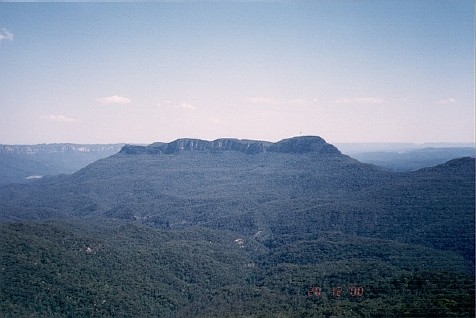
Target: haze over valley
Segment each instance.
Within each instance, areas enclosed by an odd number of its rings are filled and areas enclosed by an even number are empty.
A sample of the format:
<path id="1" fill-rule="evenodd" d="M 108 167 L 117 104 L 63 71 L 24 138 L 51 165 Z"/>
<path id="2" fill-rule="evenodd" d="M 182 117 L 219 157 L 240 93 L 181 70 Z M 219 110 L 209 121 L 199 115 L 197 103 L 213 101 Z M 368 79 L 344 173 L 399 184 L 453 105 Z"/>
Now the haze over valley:
<path id="1" fill-rule="evenodd" d="M 226 1 L 79 2 L 41 3 L 0 2 L 0 317 L 420 317 L 475 317 L 475 74 L 474 0 L 267 1 Z"/>
<path id="2" fill-rule="evenodd" d="M 8 287 L 2 290 L 2 314 L 14 316 L 32 314 L 63 316 L 71 311 L 104 316 L 136 314 L 168 316 L 279 315 L 293 316 L 312 315 L 380 315 L 400 317 L 442 313 L 467 317 L 474 313 L 474 157 L 457 158 L 436 166 L 403 173 L 360 162 L 344 154 L 320 137 L 307 136 L 286 139 L 275 143 L 249 140 L 223 139 L 212 141 L 185 139 L 142 146 L 125 145 L 117 154 L 94 162 L 73 174 L 46 177 L 21 184 L 3 185 L 0 192 L 0 217 L 2 229 L 2 279 Z M 319 287 L 319 296 L 308 291 Z M 340 288 L 344 292 L 336 297 L 335 288 Z"/>

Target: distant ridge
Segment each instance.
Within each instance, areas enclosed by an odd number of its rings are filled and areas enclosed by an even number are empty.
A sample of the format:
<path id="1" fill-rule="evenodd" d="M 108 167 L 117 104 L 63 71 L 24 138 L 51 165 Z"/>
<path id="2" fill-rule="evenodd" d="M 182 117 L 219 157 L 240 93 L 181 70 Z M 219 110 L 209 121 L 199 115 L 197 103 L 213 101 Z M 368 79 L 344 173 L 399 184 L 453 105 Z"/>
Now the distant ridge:
<path id="1" fill-rule="evenodd" d="M 474 317 L 475 175 L 475 158 L 458 158 L 436 166 L 409 172 L 392 172 L 348 157 L 319 137 L 308 136 L 287 139 L 275 142 L 229 139 L 210 141 L 183 139 L 146 146 L 125 146 L 120 153 L 95 161 L 73 174 L 29 180 L 41 174 L 30 173 L 26 184 L 8 184 L 0 187 L 0 243 L 2 291 L 0 295 L 0 317 L 60 317 L 66 312 L 79 312 L 83 316 L 128 316 L 132 313 L 147 317 L 221 317 L 225 316 L 312 317 L 318 312 L 337 317 L 371 316 L 381 313 L 387 317 Z M 364 292 L 355 295 L 354 288 Z"/>
<path id="2" fill-rule="evenodd" d="M 163 143 L 159 142 L 146 146 L 126 145 L 121 149 L 120 153 L 129 154 L 174 154 L 189 151 L 209 152 L 230 151 L 235 151 L 247 154 L 257 154 L 267 152 L 292 153 L 300 153 L 341 154 L 339 150 L 332 145 L 327 143 L 323 138 L 316 136 L 303 136 L 284 139 L 275 143 L 264 141 L 248 140 L 244 140 L 229 138 L 224 138 L 211 141 L 190 138 L 178 139 L 169 143 Z"/>
<path id="3" fill-rule="evenodd" d="M 43 176 L 47 176 L 63 174 L 69 174 L 77 171 L 95 161 L 115 154 L 122 148 L 124 144 L 83 144 L 58 143 L 54 144 L 22 145 L 10 145 L 0 144 L 0 185 L 12 183 L 20 183 L 27 182 L 32 179 L 37 179 Z"/>
<path id="4" fill-rule="evenodd" d="M 24 154 L 28 155 L 39 154 L 64 153 L 89 153 L 110 152 L 114 152 L 124 144 L 83 144 L 61 143 L 56 143 L 54 144 L 48 144 L 26 145 L 12 145 L 0 144 L 0 154 Z"/>
<path id="5" fill-rule="evenodd" d="M 445 163 L 441 164 L 431 167 L 427 167 L 417 170 L 417 173 L 428 172 L 436 172 L 442 174 L 450 174 L 454 176 L 460 174 L 465 174 L 474 175 L 475 171 L 475 157 L 463 157 L 450 160 Z"/>

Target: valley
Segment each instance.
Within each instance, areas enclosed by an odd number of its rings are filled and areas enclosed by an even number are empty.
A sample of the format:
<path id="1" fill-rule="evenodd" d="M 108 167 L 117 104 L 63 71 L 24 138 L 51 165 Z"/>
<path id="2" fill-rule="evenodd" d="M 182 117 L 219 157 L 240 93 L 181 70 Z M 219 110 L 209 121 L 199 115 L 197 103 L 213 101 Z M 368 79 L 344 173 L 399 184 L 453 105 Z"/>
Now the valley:
<path id="1" fill-rule="evenodd" d="M 0 144 L 0 185 L 12 183 L 25 183 L 32 179 L 61 174 L 69 174 L 75 172 L 80 169 L 97 160 L 107 157 L 116 153 L 122 148 L 123 144 L 86 145 L 72 144 L 51 144 L 29 145 L 4 145 Z"/>
<path id="2" fill-rule="evenodd" d="M 397 172 L 360 162 L 344 154 L 321 138 L 308 136 L 287 139 L 274 143 L 247 140 L 221 139 L 212 142 L 194 139 L 182 139 L 169 143 L 157 143 L 147 146 L 125 146 L 116 154 L 99 160 L 70 175 L 46 177 L 23 184 L 3 185 L 0 189 L 1 277 L 0 312 L 7 317 L 35 315 L 39 317 L 61 317 L 76 311 L 79 316 L 244 317 L 427 317 L 474 317 L 474 259 L 475 161 L 470 157 L 458 158 L 436 166 L 405 172 Z M 341 287 L 340 297 L 331 291 Z M 362 293 L 355 296 L 355 290 L 362 287 Z"/>

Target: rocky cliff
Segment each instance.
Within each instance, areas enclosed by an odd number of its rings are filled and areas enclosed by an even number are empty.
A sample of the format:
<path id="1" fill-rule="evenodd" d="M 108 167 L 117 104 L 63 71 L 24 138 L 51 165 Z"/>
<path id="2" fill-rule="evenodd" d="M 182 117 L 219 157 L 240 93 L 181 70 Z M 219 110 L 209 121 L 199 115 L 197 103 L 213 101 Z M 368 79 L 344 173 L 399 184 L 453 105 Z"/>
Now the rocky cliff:
<path id="1" fill-rule="evenodd" d="M 167 143 L 154 143 L 148 146 L 127 145 L 122 148 L 121 153 L 130 154 L 157 154 L 161 153 L 168 154 L 190 151 L 207 152 L 211 153 L 222 151 L 235 151 L 247 154 L 255 154 L 267 152 L 294 153 L 311 153 L 309 152 L 324 154 L 340 154 L 340 151 L 332 145 L 327 143 L 324 139 L 314 136 L 306 136 L 304 137 L 296 137 L 282 140 L 275 143 L 264 141 L 229 139 L 219 139 L 212 141 L 208 141 L 197 139 L 180 139 Z"/>

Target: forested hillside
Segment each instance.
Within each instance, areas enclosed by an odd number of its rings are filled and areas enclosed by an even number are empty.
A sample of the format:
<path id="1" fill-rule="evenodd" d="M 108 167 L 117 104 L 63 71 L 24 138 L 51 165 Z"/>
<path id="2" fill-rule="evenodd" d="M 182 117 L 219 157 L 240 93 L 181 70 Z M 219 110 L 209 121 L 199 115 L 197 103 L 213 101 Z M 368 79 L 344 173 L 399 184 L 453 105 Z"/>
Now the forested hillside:
<path id="1" fill-rule="evenodd" d="M 128 222 L 93 219 L 89 220 L 4 223 L 0 225 L 1 255 L 1 272 L 0 311 L 4 317 L 65 317 L 76 316 L 135 317 L 139 316 L 184 317 L 249 317 L 272 316 L 299 317 L 305 316 L 318 317 L 346 316 L 352 317 L 472 317 L 474 313 L 474 277 L 467 269 L 464 259 L 457 254 L 393 241 L 362 238 L 335 232 L 325 232 L 273 248 L 267 247 L 252 237 L 244 237 L 238 233 L 193 227 L 174 231 L 157 229 Z M 321 289 L 320 296 L 307 294 L 313 286 Z M 351 295 L 351 290 L 360 286 L 364 294 Z M 341 289 L 341 294 L 332 294 L 335 289 Z"/>
<path id="2" fill-rule="evenodd" d="M 119 154 L 98 161 L 71 175 L 45 178 L 30 183 L 4 186 L 0 190 L 2 280 L 5 284 L 1 296 L 2 312 L 12 317 L 34 314 L 41 316 L 64 316 L 75 310 L 79 316 L 208 316 L 359 317 L 474 317 L 474 234 L 475 186 L 474 158 L 460 158 L 435 167 L 404 173 L 389 172 L 375 166 L 361 163 L 345 155 L 319 137 L 299 137 L 273 143 L 224 139 L 211 142 L 189 139 L 146 146 L 125 146 Z"/>

